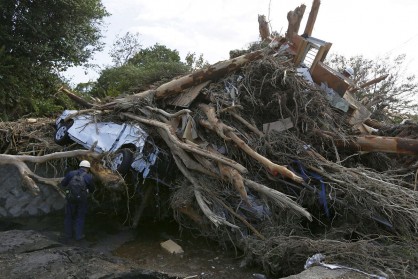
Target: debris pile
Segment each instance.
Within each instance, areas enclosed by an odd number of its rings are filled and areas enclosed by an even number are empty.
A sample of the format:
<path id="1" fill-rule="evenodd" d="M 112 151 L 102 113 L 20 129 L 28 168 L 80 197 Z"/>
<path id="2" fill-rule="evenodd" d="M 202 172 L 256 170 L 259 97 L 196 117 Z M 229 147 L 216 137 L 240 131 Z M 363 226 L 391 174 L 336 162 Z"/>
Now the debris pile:
<path id="1" fill-rule="evenodd" d="M 106 104 L 88 104 L 95 110 L 105 111 L 115 119 L 140 123 L 160 146 L 171 154 L 180 175 L 168 187 L 170 205 L 178 222 L 184 227 L 196 229 L 202 234 L 228 246 L 232 245 L 245 252 L 246 257 L 242 264 L 261 264 L 268 273 L 283 276 L 300 272 L 308 258 L 317 253 L 325 255 L 325 260 L 386 277 L 414 277 L 417 273 L 418 193 L 416 189 L 417 153 L 417 124 L 407 124 L 392 126 L 374 122 L 349 91 L 352 81 L 326 66 L 323 61 L 331 45 L 311 36 L 319 1 L 315 1 L 303 36 L 297 35 L 304 8 L 300 7 L 289 14 L 289 28 L 285 38 L 271 34 L 259 16 L 260 33 L 265 40 L 252 46 L 248 52 L 161 85 L 157 88 L 115 100 Z"/>

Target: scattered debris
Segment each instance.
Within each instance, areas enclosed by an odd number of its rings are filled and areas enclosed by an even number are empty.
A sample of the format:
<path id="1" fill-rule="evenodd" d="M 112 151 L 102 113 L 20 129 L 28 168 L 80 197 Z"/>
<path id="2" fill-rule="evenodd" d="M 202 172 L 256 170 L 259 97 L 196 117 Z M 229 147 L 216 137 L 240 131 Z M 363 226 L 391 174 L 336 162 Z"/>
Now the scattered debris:
<path id="1" fill-rule="evenodd" d="M 184 252 L 181 246 L 174 242 L 174 241 L 170 239 L 166 241 L 161 243 L 161 247 L 171 254 L 180 254 L 184 253 Z"/>
<path id="2" fill-rule="evenodd" d="M 358 87 L 350 79 L 326 65 L 324 61 L 332 43 L 311 37 L 320 1 L 314 0 L 304 33 L 297 35 L 305 8 L 304 4 L 288 14 L 289 26 L 285 37 L 270 34 L 264 23 L 265 18 L 259 16 L 261 42 L 252 46 L 246 53 L 173 80 L 154 89 L 115 99 L 105 104 L 93 104 L 77 101 L 89 109 L 104 111 L 116 123 L 134 123 L 143 126 L 147 133 L 172 159 L 171 171 L 177 173 L 171 180 L 145 188 L 145 179 L 125 187 L 126 191 L 105 192 L 118 198 L 123 206 L 136 210 L 132 223 L 137 224 L 145 206 L 153 206 L 149 201 L 151 191 L 156 191 L 161 199 L 163 190 L 177 222 L 225 245 L 232 245 L 245 253 L 245 263 L 261 265 L 267 274 L 285 276 L 301 272 L 307 257 L 320 252 L 333 262 L 372 274 L 386 274 L 390 277 L 404 276 L 414 278 L 418 273 L 417 255 L 418 209 L 417 178 L 418 124 L 389 125 L 370 118 L 371 114 L 356 98 L 355 91 Z M 7 153 L 13 149 L 17 155 L 29 151 L 17 142 L 36 141 L 31 155 L 36 155 L 45 141 L 34 136 L 36 132 L 1 122 L 2 152 Z M 2 154 L 0 164 L 36 160 L 27 156 Z M 94 155 L 96 165 L 101 165 L 106 154 Z M 69 155 L 93 156 L 85 149 Z M 50 151 L 56 148 L 53 144 L 43 149 Z M 73 94 L 66 89 L 65 93 L 75 100 Z M 95 195 L 105 195 L 103 190 Z M 158 174 L 169 173 L 166 169 Z"/>

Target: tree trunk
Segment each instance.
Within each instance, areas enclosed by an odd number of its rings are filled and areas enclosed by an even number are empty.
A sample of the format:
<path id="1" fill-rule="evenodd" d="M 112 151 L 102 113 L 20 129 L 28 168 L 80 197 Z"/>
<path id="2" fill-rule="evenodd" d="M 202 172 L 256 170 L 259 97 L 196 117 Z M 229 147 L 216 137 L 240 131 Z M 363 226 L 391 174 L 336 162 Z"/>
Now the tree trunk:
<path id="1" fill-rule="evenodd" d="M 268 23 L 266 20 L 266 17 L 263 15 L 258 15 L 259 28 L 259 32 L 261 40 L 263 41 L 267 40 L 270 36 L 270 31 Z"/>
<path id="2" fill-rule="evenodd" d="M 290 41 L 292 41 L 293 34 L 297 34 L 299 32 L 300 24 L 304 14 L 306 7 L 303 3 L 302 5 L 298 7 L 293 11 L 289 11 L 287 15 L 288 23 L 288 29 L 286 33 L 286 38 Z"/>
<path id="3" fill-rule="evenodd" d="M 354 137 L 347 140 L 334 140 L 337 147 L 341 147 L 353 149 L 359 151 L 381 152 L 414 155 L 418 155 L 418 140 L 414 139 L 401 138 L 397 137 L 366 136 L 361 137 Z"/>
<path id="4" fill-rule="evenodd" d="M 117 99 L 107 104 L 100 106 L 99 109 L 113 109 L 117 107 L 123 110 L 127 110 L 135 104 L 141 101 L 151 103 L 153 99 L 161 99 L 175 95 L 180 93 L 184 90 L 210 80 L 216 80 L 224 77 L 230 73 L 239 69 L 248 63 L 252 61 L 260 59 L 271 52 L 271 50 L 280 47 L 285 41 L 282 37 L 276 40 L 267 47 L 263 49 L 249 53 L 243 55 L 229 60 L 219 62 L 206 68 L 196 71 L 192 73 L 170 81 L 158 87 L 157 89 L 144 91 L 125 98 Z"/>

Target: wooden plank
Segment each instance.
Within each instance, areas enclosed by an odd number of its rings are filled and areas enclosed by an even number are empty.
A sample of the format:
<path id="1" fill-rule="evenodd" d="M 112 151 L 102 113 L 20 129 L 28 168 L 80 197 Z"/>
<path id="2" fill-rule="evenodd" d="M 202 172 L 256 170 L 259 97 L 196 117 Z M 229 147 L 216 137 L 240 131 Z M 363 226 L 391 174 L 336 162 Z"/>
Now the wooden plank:
<path id="1" fill-rule="evenodd" d="M 263 124 L 263 131 L 264 133 L 268 133 L 271 131 L 283 131 L 291 128 L 294 127 L 292 122 L 290 118 L 286 118 L 286 119 L 279 120 L 274 122 L 268 123 Z"/>
<path id="2" fill-rule="evenodd" d="M 169 104 L 174 106 L 187 108 L 199 94 L 202 89 L 208 85 L 211 81 L 207 81 L 205 82 L 200 84 L 196 86 L 192 87 L 184 92 L 176 96 L 172 99 L 167 102 Z"/>
<path id="3" fill-rule="evenodd" d="M 291 41 L 292 45 L 291 43 L 291 49 L 296 53 L 300 47 L 300 46 L 304 39 L 305 40 L 304 38 L 297 34 L 293 34 L 293 35 L 290 41 Z"/>
<path id="4" fill-rule="evenodd" d="M 170 239 L 164 242 L 160 243 L 161 247 L 171 254 L 180 254 L 184 253 L 184 252 L 181 246 L 180 246 L 176 243 Z"/>
<path id="5" fill-rule="evenodd" d="M 328 42 L 324 45 L 324 47 L 325 49 L 323 54 L 320 60 L 322 62 L 324 61 L 332 45 L 332 43 Z"/>
<path id="6" fill-rule="evenodd" d="M 295 65 L 299 65 L 305 57 L 305 51 L 308 44 L 308 41 L 303 38 L 299 36 L 300 40 L 299 44 L 294 60 Z"/>
<path id="7" fill-rule="evenodd" d="M 351 93 L 350 92 L 346 92 L 343 97 L 350 105 L 350 107 L 356 107 L 356 109 L 353 109 L 349 119 L 349 124 L 354 126 L 357 128 L 356 126 L 361 124 L 367 120 L 371 115 L 371 113 L 365 106 L 355 99 Z"/>
<path id="8" fill-rule="evenodd" d="M 328 86 L 338 93 L 342 97 L 346 91 L 349 87 L 352 84 L 339 73 L 333 69 L 327 66 L 323 63 L 319 61 L 316 65 L 311 73 L 314 82 L 320 85 L 322 82 L 326 82 Z"/>
<path id="9" fill-rule="evenodd" d="M 321 45 L 319 49 L 314 60 L 313 61 L 311 67 L 310 66 L 310 70 L 312 73 L 314 69 L 317 64 L 321 59 L 325 52 L 325 50 L 326 50 L 324 45 Z"/>

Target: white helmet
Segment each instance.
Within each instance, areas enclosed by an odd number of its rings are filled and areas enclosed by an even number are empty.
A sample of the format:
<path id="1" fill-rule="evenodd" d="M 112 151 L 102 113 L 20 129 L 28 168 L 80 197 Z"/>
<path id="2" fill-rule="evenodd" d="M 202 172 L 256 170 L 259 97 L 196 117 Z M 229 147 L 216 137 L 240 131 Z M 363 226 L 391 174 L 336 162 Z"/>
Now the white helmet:
<path id="1" fill-rule="evenodd" d="M 84 160 L 80 162 L 79 167 L 91 168 L 89 167 L 91 166 L 89 161 L 85 160 Z"/>
<path id="2" fill-rule="evenodd" d="M 346 67 L 344 70 L 345 72 L 349 74 L 349 75 L 351 78 L 354 74 L 354 70 L 350 67 Z"/>

